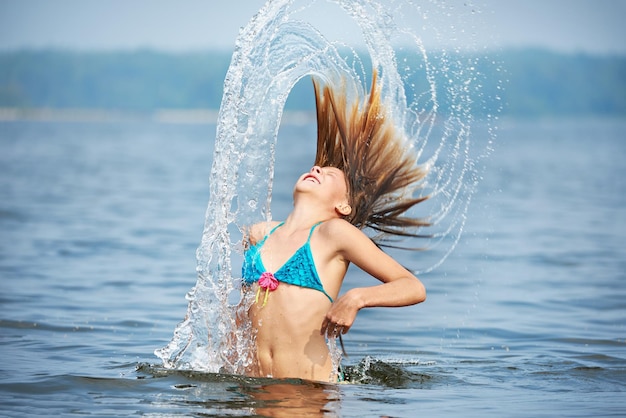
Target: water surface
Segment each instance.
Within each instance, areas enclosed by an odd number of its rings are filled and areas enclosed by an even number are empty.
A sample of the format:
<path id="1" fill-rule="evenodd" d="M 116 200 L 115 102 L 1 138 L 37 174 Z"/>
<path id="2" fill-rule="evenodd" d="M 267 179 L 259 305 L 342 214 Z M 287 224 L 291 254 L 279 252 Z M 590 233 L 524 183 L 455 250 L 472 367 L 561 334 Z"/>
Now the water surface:
<path id="1" fill-rule="evenodd" d="M 349 357 L 343 360 L 361 384 L 328 385 L 165 370 L 152 352 L 167 343 L 186 310 L 185 294 L 195 283 L 195 252 L 202 234 L 215 125 L 32 123 L 0 123 L 0 327 L 1 331 L 0 402 L 4 416 L 96 415 L 209 416 L 248 415 L 391 416 L 622 416 L 626 405 L 626 257 L 626 165 L 626 121 L 583 119 L 554 121 L 502 121 L 493 155 L 483 161 L 482 178 L 469 210 L 464 235 L 451 256 L 437 270 L 420 276 L 429 291 L 427 302 L 411 308 L 363 310 L 345 341 Z M 284 125 L 280 131 L 273 213 L 279 219 L 289 210 L 292 182 L 311 165 L 315 125 Z M 350 270 L 345 287 L 374 284 L 374 280 Z M 400 261 L 419 269 L 428 253 L 407 253 Z"/>

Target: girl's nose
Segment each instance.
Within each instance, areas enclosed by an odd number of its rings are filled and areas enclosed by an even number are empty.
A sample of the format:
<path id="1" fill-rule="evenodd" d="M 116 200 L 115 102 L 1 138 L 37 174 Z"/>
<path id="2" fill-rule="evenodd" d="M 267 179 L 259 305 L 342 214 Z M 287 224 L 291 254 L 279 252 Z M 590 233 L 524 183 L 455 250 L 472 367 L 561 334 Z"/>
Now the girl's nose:
<path id="1" fill-rule="evenodd" d="M 321 167 L 317 166 L 313 166 L 311 170 L 311 172 L 319 174 L 321 174 L 322 170 Z"/>

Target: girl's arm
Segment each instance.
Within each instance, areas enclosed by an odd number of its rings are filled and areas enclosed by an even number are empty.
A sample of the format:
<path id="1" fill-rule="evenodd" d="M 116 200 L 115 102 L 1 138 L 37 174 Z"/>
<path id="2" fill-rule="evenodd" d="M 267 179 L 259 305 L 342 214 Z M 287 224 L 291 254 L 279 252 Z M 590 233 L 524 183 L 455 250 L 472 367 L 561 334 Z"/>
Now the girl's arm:
<path id="1" fill-rule="evenodd" d="M 380 280 L 383 284 L 367 287 L 362 287 L 351 289 L 335 301 L 327 313 L 322 325 L 321 332 L 329 335 L 347 332 L 352 325 L 359 310 L 366 307 L 396 307 L 413 305 L 422 302 L 426 299 L 426 291 L 420 280 L 391 257 L 380 249 L 361 231 L 347 222 L 338 220 L 329 223 L 329 231 L 337 248 L 338 253 L 346 260 L 354 264 L 367 273 Z"/>

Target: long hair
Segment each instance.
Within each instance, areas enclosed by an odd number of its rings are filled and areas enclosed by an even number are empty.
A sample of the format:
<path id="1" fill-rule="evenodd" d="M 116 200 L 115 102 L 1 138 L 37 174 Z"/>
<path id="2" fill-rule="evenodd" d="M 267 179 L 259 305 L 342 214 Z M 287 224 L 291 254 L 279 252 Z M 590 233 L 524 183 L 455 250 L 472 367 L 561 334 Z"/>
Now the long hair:
<path id="1" fill-rule="evenodd" d="M 321 88 L 319 81 L 313 80 L 316 101 L 318 133 L 315 165 L 336 167 L 344 172 L 348 186 L 348 195 L 352 211 L 345 219 L 358 228 L 370 228 L 378 233 L 373 239 L 378 245 L 391 235 L 395 236 L 414 237 L 421 236 L 415 231 L 429 224 L 424 219 L 407 216 L 406 212 L 414 206 L 428 198 L 425 196 L 413 197 L 426 175 L 426 170 L 418 164 L 416 156 L 398 129 L 393 125 L 381 103 L 380 88 L 377 82 L 377 73 L 374 71 L 370 95 L 362 101 L 357 98 L 354 103 L 347 103 L 345 81 L 338 91 L 326 85 Z"/>

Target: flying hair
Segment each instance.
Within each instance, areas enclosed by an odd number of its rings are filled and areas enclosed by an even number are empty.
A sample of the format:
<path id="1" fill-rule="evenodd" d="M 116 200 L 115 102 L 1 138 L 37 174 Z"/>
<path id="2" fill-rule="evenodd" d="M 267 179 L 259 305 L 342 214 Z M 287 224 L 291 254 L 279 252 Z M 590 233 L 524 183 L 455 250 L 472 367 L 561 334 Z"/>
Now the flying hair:
<path id="1" fill-rule="evenodd" d="M 336 167 L 344 172 L 348 186 L 348 199 L 353 211 L 344 218 L 359 229 L 370 228 L 377 233 L 372 239 L 381 246 L 391 236 L 410 237 L 419 237 L 418 230 L 430 224 L 424 219 L 408 216 L 407 211 L 428 198 L 428 196 L 415 196 L 426 174 L 426 170 L 417 163 L 417 157 L 400 130 L 395 127 L 381 102 L 381 89 L 374 71 L 369 96 L 362 100 L 358 98 L 352 103 L 347 103 L 345 79 L 338 90 L 327 85 L 322 86 L 319 80 L 313 79 L 316 102 L 318 135 L 315 165 Z"/>

